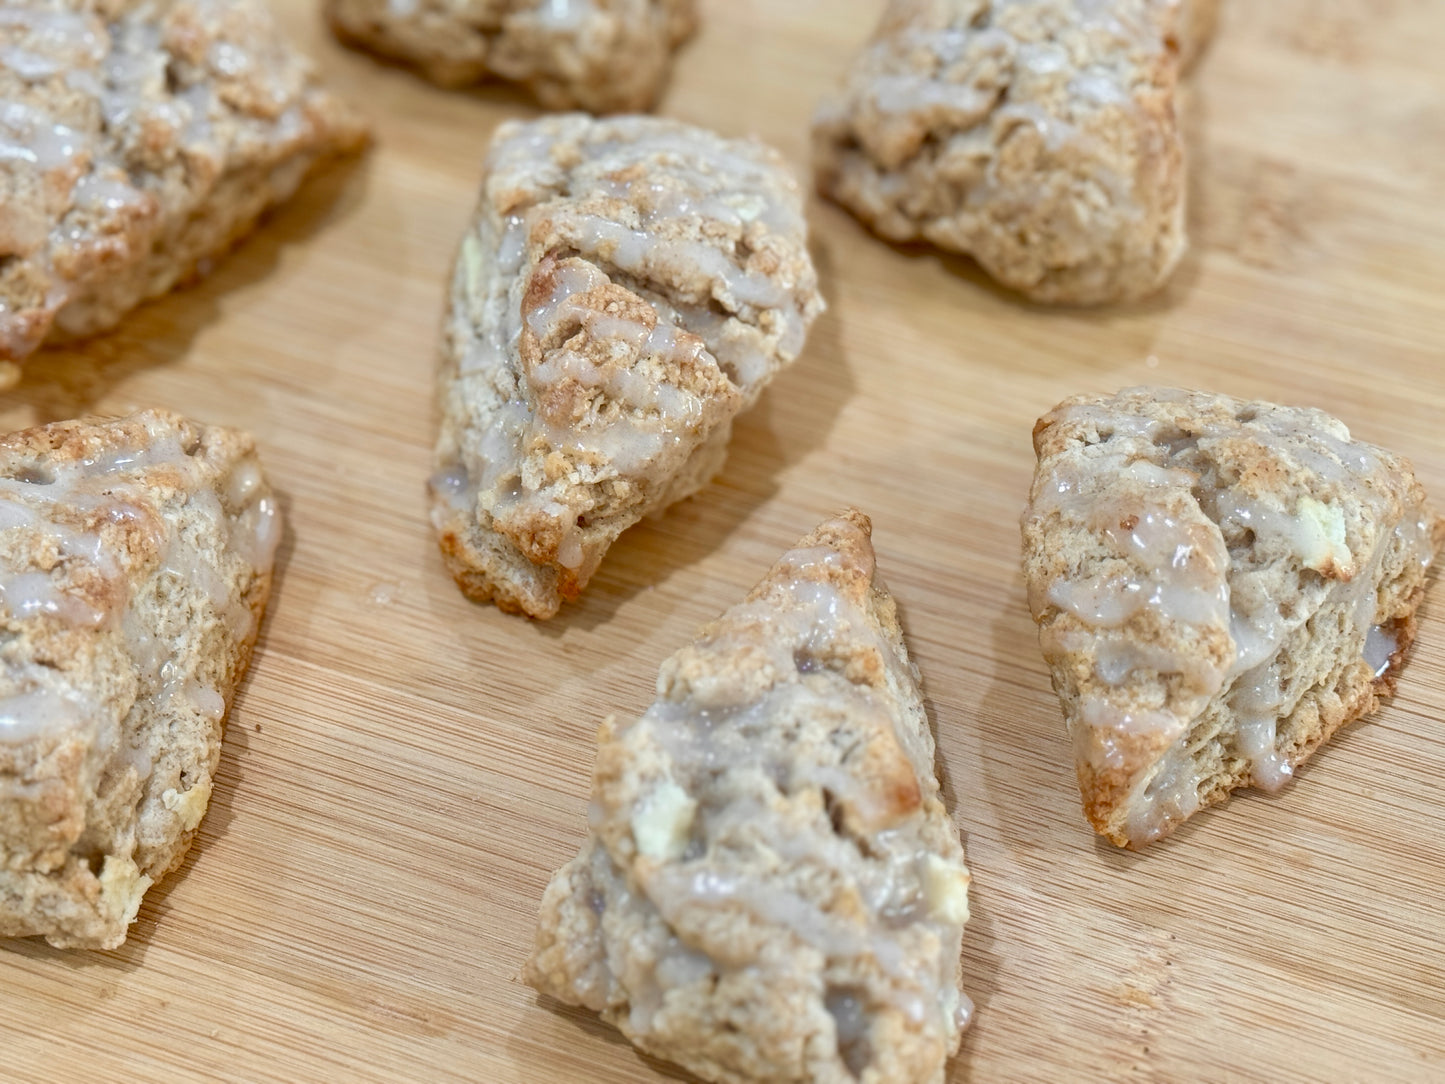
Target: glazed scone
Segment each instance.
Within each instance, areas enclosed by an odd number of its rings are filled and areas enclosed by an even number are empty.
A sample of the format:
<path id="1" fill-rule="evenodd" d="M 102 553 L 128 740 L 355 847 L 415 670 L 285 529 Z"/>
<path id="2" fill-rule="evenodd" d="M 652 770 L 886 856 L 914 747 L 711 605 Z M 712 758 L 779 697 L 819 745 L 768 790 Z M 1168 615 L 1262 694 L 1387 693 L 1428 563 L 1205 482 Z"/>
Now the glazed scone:
<path id="1" fill-rule="evenodd" d="M 406 0 L 327 0 L 325 11 L 334 31 L 344 40 L 411 65 L 438 84 L 455 88 L 494 77 L 524 85 L 548 109 L 584 109 L 596 113 L 647 111 L 656 103 L 669 77 L 673 52 L 695 29 L 697 0 Z"/>
<path id="2" fill-rule="evenodd" d="M 311 65 L 284 40 L 262 0 L 16 0 L 0 9 L 0 363 L 25 358 L 47 339 L 84 336 L 110 329 L 132 308 L 196 276 L 253 226 L 264 210 L 290 197 L 309 170 L 324 157 L 357 148 L 366 139 L 363 124 L 341 102 L 318 86 Z"/>
<path id="3" fill-rule="evenodd" d="M 1375 710 L 1405 658 L 1442 529 L 1407 461 L 1351 438 L 1344 424 L 1321 412 L 1221 396 L 1141 387 L 1107 398 L 1071 398 L 1039 421 L 1033 437 L 1039 461 L 1022 530 L 1028 600 L 1073 740 L 1086 815 L 1096 830 L 1120 846 L 1138 846 L 1167 834 L 1185 819 L 1245 784 L 1276 790 L 1313 751 L 1344 725 Z"/>
<path id="4" fill-rule="evenodd" d="M 281 522 L 249 437 L 237 431 L 201 426 L 164 412 L 148 411 L 121 420 L 61 423 L 0 437 L 0 791 L 0 936 L 42 936 L 59 948 L 113 948 L 122 944 L 148 887 L 180 864 L 207 807 L 220 754 L 223 718 L 249 660 L 269 588 Z"/>
<path id="5" fill-rule="evenodd" d="M 876 576 L 868 518 L 851 511 L 819 527 L 782 558 L 755 590 L 661 666 L 654 705 L 639 720 L 608 719 L 600 729 L 588 837 L 578 857 L 555 875 L 542 901 L 536 949 L 523 976 L 542 993 L 598 1012 L 641 1049 L 722 1084 L 940 1084 L 972 1009 L 960 986 L 962 930 L 968 917 L 968 875 L 959 838 L 945 810 L 934 769 L 934 749 L 915 669 L 908 658 L 894 603 Z"/>
<path id="6" fill-rule="evenodd" d="M 479 211 L 459 250 L 444 329 L 439 390 L 443 414 L 432 487 L 432 515 L 449 568 L 466 595 L 545 619 L 582 590 L 615 537 L 646 514 L 698 491 L 721 469 L 734 415 L 752 405 L 778 370 L 798 356 L 811 323 L 823 308 L 807 246 L 800 189 L 775 153 L 757 143 L 725 139 L 679 122 L 637 117 L 602 120 L 573 114 L 502 126 L 492 147 Z"/>
<path id="7" fill-rule="evenodd" d="M 891 0 L 874 37 L 854 64 L 841 93 L 823 103 L 814 121 L 814 149 L 819 188 L 891 242 L 924 241 L 970 256 L 996 280 L 1038 302 L 1088 305 L 1139 299 L 1161 288 L 1185 251 L 1185 177 L 1175 104 L 1181 45 L 1196 52 L 1213 23 L 1214 0 Z"/>

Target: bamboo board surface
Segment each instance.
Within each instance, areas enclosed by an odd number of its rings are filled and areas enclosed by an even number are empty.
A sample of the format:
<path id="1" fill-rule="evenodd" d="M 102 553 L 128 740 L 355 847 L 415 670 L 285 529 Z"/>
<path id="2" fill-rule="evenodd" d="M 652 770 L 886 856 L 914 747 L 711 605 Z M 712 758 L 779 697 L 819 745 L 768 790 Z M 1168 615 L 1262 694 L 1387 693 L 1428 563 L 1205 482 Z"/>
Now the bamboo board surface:
<path id="1" fill-rule="evenodd" d="M 964 261 L 878 243 L 839 209 L 815 203 L 809 214 L 828 311 L 803 357 L 738 424 L 727 470 L 704 494 L 625 534 L 582 601 L 545 625 L 466 603 L 445 575 L 426 522 L 435 333 L 453 248 L 473 207 L 484 146 L 496 123 L 534 110 L 507 89 L 447 94 L 332 43 L 309 2 L 275 1 L 330 78 L 373 115 L 379 142 L 367 159 L 318 180 L 199 287 L 144 308 L 108 339 L 45 355 L 0 402 L 7 427 L 153 404 L 254 431 L 289 520 L 277 586 L 255 664 L 232 712 L 215 798 L 185 867 L 150 893 L 123 951 L 63 954 L 34 941 L 0 945 L 0 1076 L 7 1080 L 462 1080 L 523 1084 L 686 1080 L 585 1015 L 544 1004 L 517 980 L 545 880 L 582 839 L 596 725 L 607 713 L 643 710 L 660 661 L 746 591 L 790 542 L 847 502 L 873 516 L 881 571 L 896 595 L 930 696 L 945 788 L 975 876 L 964 975 L 979 1008 L 949 1081 L 1433 1081 L 1445 1075 L 1445 598 L 1428 603 L 1417 652 L 1392 705 L 1334 740 L 1279 797 L 1244 794 L 1139 856 L 1097 842 L 1081 818 L 1070 752 L 1025 604 L 1016 554 L 1034 418 L 1067 394 L 1155 382 L 1320 406 L 1414 461 L 1428 489 L 1445 501 L 1445 7 L 1434 0 L 1235 1 L 1192 84 L 1193 250 L 1165 295 L 1140 307 L 1079 313 L 1033 309 L 993 288 Z M 880 0 L 711 0 L 661 111 L 732 134 L 757 133 L 806 170 L 808 115 L 877 18 Z"/>

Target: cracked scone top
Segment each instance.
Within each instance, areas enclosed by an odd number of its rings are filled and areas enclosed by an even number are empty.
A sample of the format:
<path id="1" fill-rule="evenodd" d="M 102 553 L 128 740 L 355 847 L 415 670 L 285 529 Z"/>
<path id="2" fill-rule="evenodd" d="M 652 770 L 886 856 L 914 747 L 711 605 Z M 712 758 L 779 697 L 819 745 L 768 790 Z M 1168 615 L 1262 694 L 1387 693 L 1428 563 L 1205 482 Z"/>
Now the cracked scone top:
<path id="1" fill-rule="evenodd" d="M 250 228 L 265 209 L 289 197 L 312 165 L 329 154 L 359 146 L 365 131 L 347 108 L 317 86 L 310 64 L 285 41 L 260 0 L 20 0 L 0 7 L 0 362 L 22 359 L 49 337 L 83 336 L 109 329 L 141 301 L 158 296 L 198 272 Z"/>
<path id="2" fill-rule="evenodd" d="M 709 625 L 660 668 L 655 704 L 638 720 L 609 719 L 601 728 L 587 843 L 547 888 L 526 980 L 546 994 L 598 1012 L 643 1050 L 678 1063 L 705 1080 L 730 1084 L 939 1084 L 972 1008 L 958 986 L 969 877 L 958 836 L 944 809 L 934 769 L 934 743 L 892 600 L 875 577 L 869 520 L 852 511 L 822 525 L 784 556 L 746 600 Z"/>
<path id="3" fill-rule="evenodd" d="M 1040 302 L 1094 304 L 1140 298 L 1161 287 L 1185 250 L 1183 149 L 1174 112 L 1182 39 L 1185 49 L 1196 50 L 1211 26 L 1215 0 L 891 0 L 874 37 L 854 64 L 842 91 L 823 103 L 814 121 L 814 155 L 820 189 L 891 241 L 923 240 L 970 256 L 1001 283 Z"/>
<path id="4" fill-rule="evenodd" d="M 250 656 L 269 588 L 281 521 L 248 436 L 236 431 L 200 426 L 165 412 L 150 411 L 117 421 L 60 423 L 0 437 L 0 846 L 0 936 L 43 935 L 57 947 L 113 948 L 122 943 L 148 886 L 179 865 L 206 810 L 219 758 L 223 718 Z"/>
<path id="5" fill-rule="evenodd" d="M 573 114 L 500 128 L 490 155 L 481 206 L 458 254 L 444 330 L 439 388 L 443 414 L 432 487 L 432 515 L 449 568 L 467 595 L 537 617 L 549 617 L 584 588 L 613 539 L 643 516 L 697 491 L 721 469 L 734 415 L 753 404 L 777 371 L 797 357 L 822 304 L 807 246 L 800 190 L 775 152 L 751 141 L 729 140 L 678 122 L 639 117 L 598 120 Z"/>
<path id="6" fill-rule="evenodd" d="M 670 74 L 673 50 L 692 33 L 697 23 L 696 0 L 358 0 L 327 0 L 325 11 L 334 30 L 343 39 L 412 65 L 439 85 L 460 86 L 495 77 L 524 85 L 549 109 L 584 109 L 595 113 L 644 111 L 654 106 Z"/>
<path id="7" fill-rule="evenodd" d="M 1040 420 L 1033 435 L 1039 462 L 1023 527 L 1025 577 L 1032 611 L 1071 733 L 1086 813 L 1094 827 L 1116 844 L 1139 846 L 1168 833 L 1183 820 L 1244 784 L 1277 790 L 1313 751 L 1343 725 L 1376 709 L 1378 695 L 1388 694 L 1415 634 L 1415 618 L 1441 530 L 1408 463 L 1387 451 L 1353 440 L 1344 424 L 1320 411 L 1145 387 L 1111 397 L 1070 399 Z"/>

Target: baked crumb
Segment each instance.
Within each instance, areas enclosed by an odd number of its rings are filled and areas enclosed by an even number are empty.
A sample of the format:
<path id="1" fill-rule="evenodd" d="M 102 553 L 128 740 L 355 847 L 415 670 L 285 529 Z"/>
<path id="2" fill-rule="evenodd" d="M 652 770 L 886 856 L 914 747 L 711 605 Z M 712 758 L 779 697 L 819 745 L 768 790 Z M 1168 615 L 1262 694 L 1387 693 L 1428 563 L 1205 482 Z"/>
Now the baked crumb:
<path id="1" fill-rule="evenodd" d="M 972 1009 L 960 986 L 960 944 L 968 912 L 969 873 L 934 772 L 934 744 L 893 601 L 876 578 L 868 518 L 852 512 L 823 524 L 784 556 L 754 591 L 661 666 L 656 701 L 639 720 L 610 719 L 601 727 L 587 838 L 578 857 L 555 875 L 542 902 L 536 950 L 523 976 L 543 993 L 598 1012 L 640 1048 L 716 1083 L 939 1084 Z"/>
<path id="2" fill-rule="evenodd" d="M 674 50 L 693 33 L 697 22 L 696 0 L 415 0 L 400 5 L 392 0 L 327 0 L 325 11 L 334 31 L 344 40 L 412 66 L 440 86 L 460 87 L 494 77 L 523 85 L 548 109 L 581 109 L 596 113 L 640 112 L 652 109 L 667 83 Z"/>
<path id="3" fill-rule="evenodd" d="M 1415 634 L 1415 616 L 1443 531 L 1407 461 L 1352 438 L 1344 424 L 1322 412 L 1201 393 L 1139 387 L 1112 396 L 1069 399 L 1039 421 L 1034 437 L 1039 463 L 1022 529 L 1028 598 L 1074 743 L 1086 814 L 1096 830 L 1118 845 L 1138 846 L 1167 834 L 1188 817 L 1246 784 L 1277 790 L 1318 747 L 1345 724 L 1374 711 L 1381 695 L 1388 695 Z"/>
<path id="4" fill-rule="evenodd" d="M 148 411 L 115 421 L 59 423 L 0 437 L 0 715 L 0 936 L 42 936 L 59 948 L 118 948 L 148 888 L 180 864 L 206 811 L 219 761 L 223 719 L 249 660 L 269 590 L 281 519 L 248 435 L 199 425 L 161 411 Z"/>
<path id="5" fill-rule="evenodd" d="M 260 0 L 160 0 L 147 4 L 17 0 L 0 10 L 0 226 L 0 363 L 23 359 L 48 340 L 84 337 L 110 329 L 135 306 L 205 273 L 214 259 L 250 230 L 265 210 L 289 198 L 312 167 L 329 156 L 359 148 L 367 134 L 353 111 L 318 86 L 310 63 L 286 42 Z"/>
<path id="6" fill-rule="evenodd" d="M 872 40 L 854 63 L 842 91 L 822 104 L 814 122 L 814 153 L 819 189 L 891 242 L 924 241 L 971 256 L 996 280 L 1038 302 L 1088 305 L 1139 299 L 1161 288 L 1185 251 L 1185 184 L 1175 102 L 1182 47 L 1194 54 L 1212 27 L 1214 0 L 891 0 Z"/>
<path id="7" fill-rule="evenodd" d="M 627 526 L 705 486 L 722 466 L 734 416 L 754 403 L 775 374 L 800 354 L 810 325 L 823 308 L 807 244 L 800 189 L 774 152 L 752 141 L 728 140 L 679 122 L 637 117 L 598 120 L 573 114 L 501 127 L 494 142 L 477 218 L 460 246 L 444 333 L 440 385 L 443 417 L 432 484 L 432 515 L 449 568 L 468 596 L 545 619 L 585 587 L 609 546 Z"/>

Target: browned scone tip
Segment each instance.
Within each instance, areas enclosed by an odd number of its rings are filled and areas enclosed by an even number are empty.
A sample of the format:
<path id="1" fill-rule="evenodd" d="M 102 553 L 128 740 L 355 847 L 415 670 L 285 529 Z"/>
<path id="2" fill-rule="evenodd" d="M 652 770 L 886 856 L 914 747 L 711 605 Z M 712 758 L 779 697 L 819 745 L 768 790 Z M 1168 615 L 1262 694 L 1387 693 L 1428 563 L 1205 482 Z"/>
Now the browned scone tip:
<path id="1" fill-rule="evenodd" d="M 815 118 L 813 145 L 819 189 L 890 242 L 924 241 L 970 256 L 997 281 L 1039 303 L 1090 305 L 1141 299 L 1163 287 L 1186 248 L 1184 155 L 1175 108 L 1181 59 L 1196 55 L 1212 27 L 1215 0 L 1033 0 L 1021 4 L 986 0 L 891 0 L 872 39 L 854 63 L 840 92 L 823 102 Z"/>
<path id="2" fill-rule="evenodd" d="M 442 413 L 432 484 L 432 516 L 448 568 L 465 594 L 543 619 L 581 593 L 617 535 L 644 516 L 698 491 L 719 473 L 735 415 L 753 405 L 776 373 L 796 359 L 823 304 L 808 249 L 801 190 L 775 151 L 750 140 L 729 140 L 685 124 L 639 116 L 602 120 L 573 114 L 502 126 L 494 139 L 476 219 L 460 245 L 444 327 L 439 383 Z"/>
<path id="3" fill-rule="evenodd" d="M 697 0 L 418 0 L 400 5 L 392 0 L 326 0 L 325 13 L 330 26 L 341 40 L 411 66 L 440 86 L 456 88 L 495 78 L 523 85 L 548 109 L 581 109 L 596 113 L 644 112 L 655 106 L 671 73 L 673 53 L 694 31 L 697 24 Z"/>
<path id="4" fill-rule="evenodd" d="M 263 0 L 162 0 L 98 5 L 87 0 L 17 0 L 4 6 L 0 36 L 0 192 L 0 363 L 21 360 L 49 340 L 83 337 L 111 329 L 134 307 L 192 279 L 251 229 L 266 210 L 287 200 L 318 161 L 363 146 L 367 130 L 355 113 L 318 85 L 311 63 L 285 40 Z"/>
<path id="5" fill-rule="evenodd" d="M 1096 830 L 1121 846 L 1138 846 L 1167 834 L 1186 818 L 1248 784 L 1275 790 L 1337 729 L 1375 710 L 1380 696 L 1389 694 L 1416 632 L 1415 618 L 1442 535 L 1442 522 L 1429 506 L 1409 463 L 1386 450 L 1352 439 L 1344 424 L 1323 412 L 1196 392 L 1136 387 L 1111 396 L 1070 398 L 1041 420 L 1033 433 L 1039 462 L 1023 524 L 1024 569 L 1029 601 L 1073 741 L 1085 811 Z"/>
<path id="6" fill-rule="evenodd" d="M 972 1007 L 960 988 L 960 944 L 968 913 L 969 874 L 934 771 L 934 742 L 892 600 L 875 577 L 868 518 L 851 509 L 803 538 L 743 601 L 706 626 L 660 668 L 656 702 L 637 720 L 609 719 L 601 728 L 587 837 L 578 856 L 555 875 L 542 901 L 536 949 L 523 976 L 542 993 L 600 1013 L 641 1049 L 718 1084 L 941 1084 Z"/>
<path id="7" fill-rule="evenodd" d="M 111 949 L 122 944 L 147 888 L 181 863 L 207 807 L 219 761 L 223 720 L 248 663 L 269 593 L 281 518 L 248 434 L 202 425 L 163 411 L 147 411 L 121 419 L 57 423 L 0 437 L 0 729 L 0 936 L 43 936 L 56 947 Z"/>

